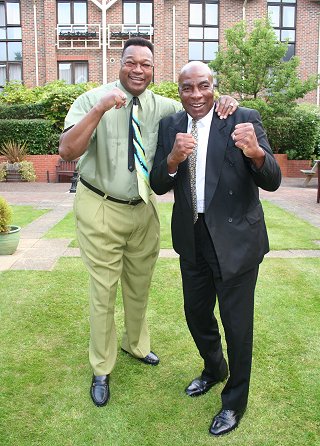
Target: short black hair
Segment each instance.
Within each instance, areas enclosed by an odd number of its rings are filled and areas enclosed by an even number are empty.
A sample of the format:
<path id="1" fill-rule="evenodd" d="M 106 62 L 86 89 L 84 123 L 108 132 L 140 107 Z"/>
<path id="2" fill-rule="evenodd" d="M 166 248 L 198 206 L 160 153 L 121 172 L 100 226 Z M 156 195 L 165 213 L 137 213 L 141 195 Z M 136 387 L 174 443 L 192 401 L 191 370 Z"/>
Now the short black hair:
<path id="1" fill-rule="evenodd" d="M 125 43 L 123 48 L 121 57 L 123 57 L 125 50 L 130 46 L 137 46 L 148 47 L 152 53 L 153 55 L 154 53 L 154 48 L 152 43 L 151 42 L 151 41 L 141 37 L 131 37 L 133 38 L 129 38 Z"/>

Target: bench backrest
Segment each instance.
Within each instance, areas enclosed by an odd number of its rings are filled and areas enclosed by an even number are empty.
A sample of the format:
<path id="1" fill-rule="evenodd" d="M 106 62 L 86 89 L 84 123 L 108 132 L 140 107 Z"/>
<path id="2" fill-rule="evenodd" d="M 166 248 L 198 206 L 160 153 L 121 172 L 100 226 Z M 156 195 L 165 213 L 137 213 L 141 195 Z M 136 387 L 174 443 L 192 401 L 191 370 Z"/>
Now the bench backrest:
<path id="1" fill-rule="evenodd" d="M 320 165 L 320 160 L 315 160 L 314 164 L 311 169 L 311 172 L 316 172 L 318 165 L 319 163 Z"/>
<path id="2" fill-rule="evenodd" d="M 66 161 L 62 159 L 59 159 L 58 164 L 56 167 L 57 171 L 73 171 L 76 169 L 76 165 L 78 160 Z"/>

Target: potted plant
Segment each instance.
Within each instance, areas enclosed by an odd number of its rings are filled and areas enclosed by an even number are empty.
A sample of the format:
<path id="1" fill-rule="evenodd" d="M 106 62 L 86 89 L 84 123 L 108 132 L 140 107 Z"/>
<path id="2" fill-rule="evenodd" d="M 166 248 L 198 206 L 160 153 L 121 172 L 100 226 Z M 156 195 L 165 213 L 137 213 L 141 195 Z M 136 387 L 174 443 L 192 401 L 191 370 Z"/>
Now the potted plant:
<path id="1" fill-rule="evenodd" d="M 27 146 L 25 142 L 21 143 L 10 140 L 3 143 L 0 148 L 0 155 L 6 156 L 7 160 L 4 166 L 5 171 L 5 175 L 0 175 L 0 181 L 4 181 L 4 179 L 7 181 L 35 181 L 36 177 L 34 167 L 32 162 L 26 161 L 27 151 Z"/>
<path id="2" fill-rule="evenodd" d="M 21 228 L 19 226 L 15 226 L 11 225 L 12 215 L 12 210 L 5 198 L 0 196 L 0 255 L 9 255 L 13 254 L 16 250 L 20 239 L 20 232 Z"/>

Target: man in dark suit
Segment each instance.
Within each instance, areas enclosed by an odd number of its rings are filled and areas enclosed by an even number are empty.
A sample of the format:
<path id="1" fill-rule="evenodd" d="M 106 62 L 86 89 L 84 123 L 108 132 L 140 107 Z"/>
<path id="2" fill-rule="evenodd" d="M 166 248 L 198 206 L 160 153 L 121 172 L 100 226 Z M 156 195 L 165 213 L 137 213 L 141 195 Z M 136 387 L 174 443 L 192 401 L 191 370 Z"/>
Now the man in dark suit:
<path id="1" fill-rule="evenodd" d="M 179 255 L 183 286 L 185 314 L 188 326 L 204 363 L 204 368 L 200 376 L 194 379 L 186 389 L 187 395 L 195 397 L 205 393 L 214 385 L 225 380 L 230 375 L 222 392 L 222 408 L 214 418 L 209 430 L 212 435 L 222 435 L 236 428 L 247 406 L 252 356 L 254 292 L 260 263 L 270 248 L 258 188 L 273 191 L 279 187 L 281 180 L 281 172 L 271 150 L 257 111 L 240 107 L 226 121 L 219 120 L 214 112 L 213 77 L 209 67 L 201 62 L 191 62 L 183 67 L 179 77 L 179 94 L 185 110 L 165 118 L 160 123 L 157 149 L 150 178 L 153 190 L 160 196 L 173 188 L 175 200 L 172 217 L 172 231 L 173 247 Z M 228 365 L 223 355 L 218 324 L 214 314 L 216 296 L 218 297 L 221 320 L 224 328 L 228 354 Z"/>

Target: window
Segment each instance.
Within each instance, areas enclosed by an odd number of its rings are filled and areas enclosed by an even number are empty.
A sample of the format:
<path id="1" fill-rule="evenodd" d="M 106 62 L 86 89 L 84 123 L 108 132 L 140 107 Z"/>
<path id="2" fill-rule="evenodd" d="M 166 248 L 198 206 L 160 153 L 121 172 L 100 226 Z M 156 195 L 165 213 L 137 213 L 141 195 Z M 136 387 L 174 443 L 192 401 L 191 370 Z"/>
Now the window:
<path id="1" fill-rule="evenodd" d="M 71 31 L 74 32 L 80 31 L 79 32 L 87 31 L 83 25 L 88 24 L 87 23 L 87 1 L 73 0 L 74 1 L 57 0 L 57 19 L 59 25 L 71 24 L 75 24 L 82 25 L 78 28 L 74 27 L 66 27 L 60 28 L 60 31 L 65 32 Z"/>
<path id="2" fill-rule="evenodd" d="M 272 0 L 268 0 L 268 14 L 272 25 L 279 40 L 283 42 L 287 40 L 289 45 L 287 53 L 284 58 L 284 60 L 289 60 L 295 53 L 295 46 L 296 32 L 295 28 L 296 24 L 296 0 L 280 0 L 276 1 Z"/>
<path id="3" fill-rule="evenodd" d="M 59 62 L 58 64 L 59 80 L 64 80 L 68 84 L 74 84 L 88 82 L 88 62 L 83 62 L 74 61 L 70 62 Z"/>
<path id="4" fill-rule="evenodd" d="M 123 23 L 126 25 L 136 25 L 138 24 L 151 26 L 153 23 L 153 3 L 149 1 L 151 0 L 129 1 L 128 0 L 123 2 Z M 149 32 L 149 28 L 138 27 L 140 32 Z M 124 27 L 129 31 L 135 31 L 136 29 L 134 26 L 131 30 L 128 26 Z"/>
<path id="5" fill-rule="evenodd" d="M 189 61 L 194 60 L 199 60 L 205 62 L 209 62 L 215 58 L 215 54 L 218 50 L 218 37 L 219 32 L 218 23 L 218 12 L 219 0 L 189 0 Z"/>
<path id="6" fill-rule="evenodd" d="M 0 90 L 4 86 L 7 81 L 22 81 L 22 37 L 20 15 L 20 0 L 0 1 Z"/>

